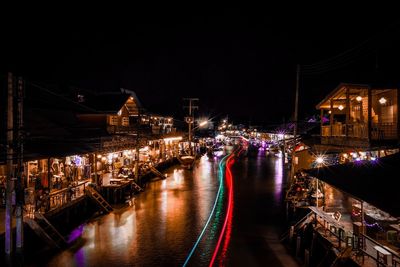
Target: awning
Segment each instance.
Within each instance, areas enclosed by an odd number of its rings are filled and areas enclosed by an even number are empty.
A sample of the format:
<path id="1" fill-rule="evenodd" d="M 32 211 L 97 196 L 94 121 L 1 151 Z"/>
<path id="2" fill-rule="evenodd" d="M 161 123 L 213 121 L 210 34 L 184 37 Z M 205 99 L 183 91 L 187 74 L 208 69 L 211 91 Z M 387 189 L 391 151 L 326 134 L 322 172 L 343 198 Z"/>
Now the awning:
<path id="1" fill-rule="evenodd" d="M 380 209 L 389 213 L 393 216 L 400 217 L 400 153 L 396 153 L 373 161 L 361 161 L 357 162 L 311 169 L 304 171 L 310 175 L 317 178 L 339 189 L 373 205 Z"/>

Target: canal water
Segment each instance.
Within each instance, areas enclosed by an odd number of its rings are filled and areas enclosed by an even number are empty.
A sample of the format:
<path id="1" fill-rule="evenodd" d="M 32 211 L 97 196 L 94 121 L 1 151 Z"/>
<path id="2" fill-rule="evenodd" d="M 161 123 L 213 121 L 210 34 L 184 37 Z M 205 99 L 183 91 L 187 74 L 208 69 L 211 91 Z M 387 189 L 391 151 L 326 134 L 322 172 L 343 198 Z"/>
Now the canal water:
<path id="1" fill-rule="evenodd" d="M 258 156 L 233 158 L 230 163 L 226 164 L 226 159 L 221 161 L 222 157 L 211 159 L 204 155 L 192 171 L 183 169 L 178 166 L 167 170 L 168 178 L 149 183 L 145 191 L 134 198 L 131 205 L 107 215 L 93 219 L 74 230 L 69 238 L 74 243 L 70 248 L 50 257 L 40 257 L 32 266 L 181 266 L 186 262 L 187 266 L 208 266 L 212 257 L 215 256 L 215 266 L 298 266 L 278 240 L 285 226 L 285 216 L 283 200 L 284 190 L 287 180 L 283 170 L 282 159 L 259 152 Z M 223 174 L 229 166 L 231 177 Z M 223 186 L 219 190 L 220 180 L 223 180 Z M 218 244 L 219 250 L 214 252 Z M 229 194 L 231 189 L 232 194 L 230 199 Z"/>

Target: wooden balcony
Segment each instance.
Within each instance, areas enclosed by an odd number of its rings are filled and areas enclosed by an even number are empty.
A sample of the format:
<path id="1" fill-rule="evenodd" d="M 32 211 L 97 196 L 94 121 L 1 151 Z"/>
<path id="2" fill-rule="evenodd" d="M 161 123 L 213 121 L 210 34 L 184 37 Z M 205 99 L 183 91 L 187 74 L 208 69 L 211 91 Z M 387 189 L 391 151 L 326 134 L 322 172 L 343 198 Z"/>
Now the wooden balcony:
<path id="1" fill-rule="evenodd" d="M 347 137 L 363 139 L 369 138 L 368 137 L 367 125 L 359 123 L 360 124 L 337 124 L 322 126 L 321 131 L 321 136 L 326 137 Z M 346 132 L 347 129 L 347 134 Z"/>
<path id="2" fill-rule="evenodd" d="M 368 125 L 364 123 L 348 124 L 343 124 L 337 123 L 332 125 L 327 125 L 321 126 L 321 143 L 324 144 L 344 146 L 357 146 L 361 147 L 366 146 L 370 146 L 371 142 L 378 142 L 396 140 L 397 138 L 397 124 L 393 123 L 382 123 L 372 124 L 371 127 L 370 139 L 368 139 Z"/>
<path id="3" fill-rule="evenodd" d="M 398 135 L 397 130 L 397 124 L 393 123 L 375 123 L 377 124 L 372 124 L 371 135 L 371 139 L 374 140 L 390 140 L 397 139 Z"/>

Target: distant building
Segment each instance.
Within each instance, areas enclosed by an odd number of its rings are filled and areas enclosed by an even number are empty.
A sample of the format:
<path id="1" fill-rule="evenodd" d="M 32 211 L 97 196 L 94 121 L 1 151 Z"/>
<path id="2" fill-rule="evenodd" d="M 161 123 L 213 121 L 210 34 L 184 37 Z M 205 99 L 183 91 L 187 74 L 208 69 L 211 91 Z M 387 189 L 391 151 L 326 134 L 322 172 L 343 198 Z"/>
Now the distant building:
<path id="1" fill-rule="evenodd" d="M 77 116 L 80 121 L 93 125 L 106 126 L 108 134 L 136 134 L 137 128 L 136 126 L 138 122 L 139 112 L 142 108 L 139 101 L 135 95 L 125 93 L 115 92 L 111 93 L 79 95 L 82 100 L 83 96 L 85 100 L 82 104 L 90 108 L 94 112 L 80 112 Z"/>

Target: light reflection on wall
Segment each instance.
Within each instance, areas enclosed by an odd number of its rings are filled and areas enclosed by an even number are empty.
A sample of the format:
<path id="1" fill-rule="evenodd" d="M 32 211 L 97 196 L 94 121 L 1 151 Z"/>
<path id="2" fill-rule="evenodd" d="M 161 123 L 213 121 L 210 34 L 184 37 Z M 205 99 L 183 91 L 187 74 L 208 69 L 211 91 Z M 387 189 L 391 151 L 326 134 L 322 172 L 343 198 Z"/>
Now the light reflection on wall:
<path id="1" fill-rule="evenodd" d="M 275 170 L 274 183 L 275 185 L 274 190 L 275 202 L 278 203 L 281 201 L 282 194 L 282 190 L 283 172 L 283 168 L 282 159 L 278 158 L 275 161 Z"/>

